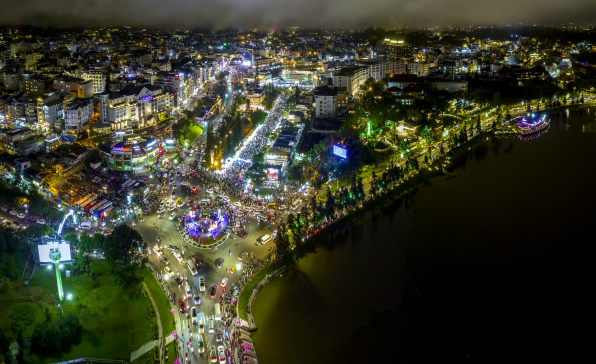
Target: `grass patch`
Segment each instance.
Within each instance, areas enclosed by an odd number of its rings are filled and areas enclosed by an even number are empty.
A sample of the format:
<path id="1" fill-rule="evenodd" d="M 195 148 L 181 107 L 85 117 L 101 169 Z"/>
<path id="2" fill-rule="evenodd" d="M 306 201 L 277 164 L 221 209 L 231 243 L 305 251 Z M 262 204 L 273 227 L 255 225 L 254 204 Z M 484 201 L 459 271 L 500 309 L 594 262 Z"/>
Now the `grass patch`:
<path id="1" fill-rule="evenodd" d="M 129 360 L 131 352 L 153 338 L 152 324 L 157 324 L 156 319 L 151 317 L 146 308 L 150 301 L 142 297 L 139 290 L 125 289 L 114 284 L 114 280 L 108 273 L 109 267 L 107 263 L 100 261 L 92 261 L 92 276 L 63 277 L 63 283 L 65 294 L 72 294 L 74 299 L 62 303 L 60 308 L 53 308 L 54 314 L 63 314 L 73 313 L 80 318 L 83 328 L 83 342 L 58 358 L 42 357 L 26 352 L 26 362 L 45 363 L 68 360 L 84 357 L 94 357 L 106 359 L 116 359 Z M 53 269 L 42 268 L 37 270 L 29 285 L 43 287 L 54 293 L 57 291 L 55 273 Z"/>
<path id="2" fill-rule="evenodd" d="M 151 317 L 152 317 L 156 316 L 156 312 L 154 307 L 151 303 L 148 307 L 149 307 L 149 312 Z"/>
<path id="3" fill-rule="evenodd" d="M 152 326 L 153 330 L 153 339 L 158 339 L 159 337 L 159 326 L 157 324 L 153 324 Z"/>
<path id="4" fill-rule="evenodd" d="M 133 361 L 129 364 L 151 364 L 155 363 L 154 355 L 152 351 L 149 351 Z"/>
<path id="5" fill-rule="evenodd" d="M 158 282 L 155 277 L 153 277 L 151 272 L 145 270 L 144 275 L 144 280 L 155 302 L 160 315 L 161 322 L 164 336 L 174 331 L 173 316 L 171 312 L 171 305 L 159 283 Z"/>
<path id="6" fill-rule="evenodd" d="M 160 351 L 159 346 L 155 345 L 153 351 L 153 358 L 155 361 L 159 361 L 160 359 Z"/>
<path id="7" fill-rule="evenodd" d="M 167 345 L 166 346 L 166 350 L 167 348 L 166 354 L 167 360 L 165 360 L 165 364 L 174 364 L 176 360 L 177 356 L 177 348 L 175 344 L 175 341 L 174 341 Z"/>

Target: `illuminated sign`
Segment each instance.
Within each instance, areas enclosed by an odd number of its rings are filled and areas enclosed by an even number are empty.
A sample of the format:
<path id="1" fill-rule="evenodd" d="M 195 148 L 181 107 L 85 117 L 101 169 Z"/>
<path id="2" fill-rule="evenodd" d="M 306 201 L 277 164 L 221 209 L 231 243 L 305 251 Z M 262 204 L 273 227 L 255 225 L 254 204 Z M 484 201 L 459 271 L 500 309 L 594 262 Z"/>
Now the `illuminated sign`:
<path id="1" fill-rule="evenodd" d="M 346 159 L 347 157 L 347 149 L 340 147 L 336 145 L 333 145 L 333 154 L 342 158 Z"/>
<path id="2" fill-rule="evenodd" d="M 152 97 L 151 95 L 148 95 L 143 97 L 142 96 L 141 101 L 145 102 L 148 101 L 149 101 L 153 98 Z"/>
<path id="3" fill-rule="evenodd" d="M 171 145 L 175 143 L 175 140 L 173 139 L 165 139 L 165 144 Z"/>
<path id="4" fill-rule="evenodd" d="M 55 242 L 44 245 L 38 245 L 38 249 L 39 257 L 41 263 L 52 263 L 66 261 L 71 261 L 71 253 L 70 244 L 66 243 L 61 243 Z"/>
<path id="5" fill-rule="evenodd" d="M 128 147 L 115 147 L 111 150 L 114 152 L 126 152 L 130 151 L 130 148 Z"/>
<path id="6" fill-rule="evenodd" d="M 154 141 L 150 142 L 145 146 L 148 148 L 149 148 L 156 144 L 156 143 L 155 139 Z"/>

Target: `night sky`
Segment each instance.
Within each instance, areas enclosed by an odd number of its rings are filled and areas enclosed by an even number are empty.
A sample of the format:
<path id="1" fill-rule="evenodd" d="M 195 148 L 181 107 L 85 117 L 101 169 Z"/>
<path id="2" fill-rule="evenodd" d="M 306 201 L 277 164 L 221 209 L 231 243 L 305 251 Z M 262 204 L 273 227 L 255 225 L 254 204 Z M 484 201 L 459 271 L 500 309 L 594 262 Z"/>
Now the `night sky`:
<path id="1" fill-rule="evenodd" d="M 105 25 L 122 25 L 148 27 L 153 26 L 213 27 L 218 29 L 230 27 L 246 28 L 251 27 L 269 28 L 295 26 L 311 27 L 351 28 L 407 26 L 484 25 L 504 25 L 522 22 L 570 22 L 593 21 L 596 13 L 596 0 L 501 0 L 497 1 L 475 0 L 290 0 L 53 0 L 3 1 L 0 24 L 65 25 L 90 26 Z"/>

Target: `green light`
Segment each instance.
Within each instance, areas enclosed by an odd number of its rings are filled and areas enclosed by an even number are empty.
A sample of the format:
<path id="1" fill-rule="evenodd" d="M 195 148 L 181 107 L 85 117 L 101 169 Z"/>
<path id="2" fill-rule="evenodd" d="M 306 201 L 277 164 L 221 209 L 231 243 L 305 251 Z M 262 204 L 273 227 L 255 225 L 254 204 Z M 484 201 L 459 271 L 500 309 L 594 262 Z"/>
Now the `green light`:
<path id="1" fill-rule="evenodd" d="M 58 290 L 59 300 L 62 301 L 63 299 L 64 294 L 62 285 L 61 276 L 61 272 L 59 266 L 62 266 L 58 264 L 60 263 L 55 263 L 56 267 L 55 271 L 56 271 L 57 286 Z"/>

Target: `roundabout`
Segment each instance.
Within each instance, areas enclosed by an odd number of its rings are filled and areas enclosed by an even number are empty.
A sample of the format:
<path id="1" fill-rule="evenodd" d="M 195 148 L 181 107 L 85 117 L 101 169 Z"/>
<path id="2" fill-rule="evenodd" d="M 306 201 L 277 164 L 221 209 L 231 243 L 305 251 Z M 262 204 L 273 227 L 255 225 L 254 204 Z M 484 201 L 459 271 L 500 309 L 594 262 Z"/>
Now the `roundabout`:
<path id="1" fill-rule="evenodd" d="M 220 209 L 189 209 L 184 213 L 179 222 L 178 229 L 183 239 L 190 245 L 201 247 L 211 247 L 216 244 L 223 241 L 228 237 L 225 231 L 228 224 L 227 219 L 222 214 Z"/>

